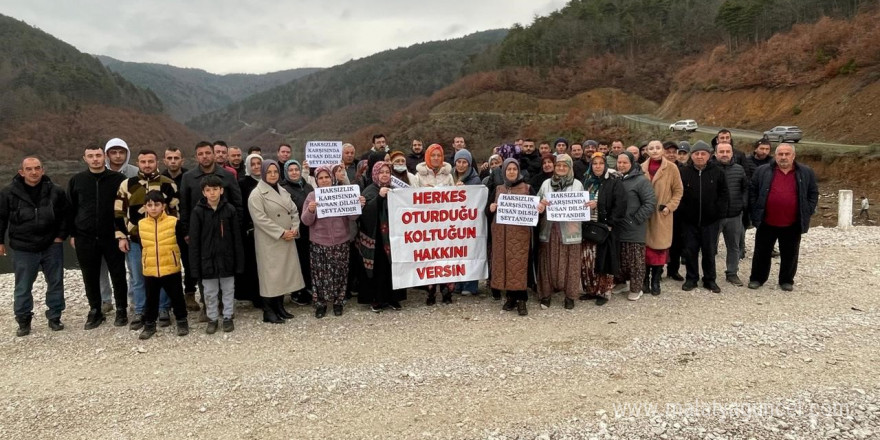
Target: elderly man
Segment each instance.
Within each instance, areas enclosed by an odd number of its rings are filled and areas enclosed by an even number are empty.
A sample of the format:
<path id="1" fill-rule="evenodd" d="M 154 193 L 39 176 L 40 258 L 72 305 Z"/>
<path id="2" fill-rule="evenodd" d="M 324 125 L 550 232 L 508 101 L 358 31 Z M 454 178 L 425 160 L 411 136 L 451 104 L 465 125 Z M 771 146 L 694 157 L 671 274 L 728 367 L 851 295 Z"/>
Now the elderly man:
<path id="1" fill-rule="evenodd" d="M 5 238 L 8 230 L 9 236 L 8 246 L 14 251 L 13 262 L 15 281 L 13 298 L 15 318 L 19 326 L 15 336 L 21 337 L 30 334 L 33 314 L 33 300 L 32 289 L 39 270 L 43 271 L 47 286 L 45 302 L 48 309 L 46 313 L 49 328 L 55 332 L 65 328 L 60 319 L 65 306 L 63 276 L 63 259 L 62 244 L 68 233 L 67 209 L 68 203 L 64 190 L 45 176 L 40 159 L 28 156 L 22 162 L 17 175 L 13 178 L 12 183 L 0 191 L 0 257 L 7 254 Z"/>
<path id="2" fill-rule="evenodd" d="M 801 235 L 809 230 L 811 216 L 815 214 L 818 201 L 818 188 L 815 174 L 810 168 L 795 161 L 796 154 L 794 146 L 786 143 L 782 143 L 777 146 L 774 157 L 775 163 L 759 166 L 752 177 L 749 194 L 751 218 L 753 224 L 757 226 L 749 289 L 759 289 L 769 278 L 773 246 L 779 240 L 780 262 L 778 282 L 782 291 L 792 291 L 797 268 Z"/>

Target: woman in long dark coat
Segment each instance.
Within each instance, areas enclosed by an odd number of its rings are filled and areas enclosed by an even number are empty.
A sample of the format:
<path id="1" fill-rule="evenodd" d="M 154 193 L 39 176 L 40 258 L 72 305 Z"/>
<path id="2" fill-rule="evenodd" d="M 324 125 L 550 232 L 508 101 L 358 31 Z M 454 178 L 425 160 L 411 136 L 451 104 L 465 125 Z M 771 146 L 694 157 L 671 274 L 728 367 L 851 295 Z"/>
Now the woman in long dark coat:
<path id="1" fill-rule="evenodd" d="M 259 278 L 257 274 L 257 269 L 253 222 L 246 202 L 243 211 L 243 218 L 241 223 L 245 261 L 244 273 L 235 275 L 236 284 L 235 297 L 239 300 L 250 300 L 256 308 L 263 308 L 263 301 L 259 294 Z M 245 163 L 245 175 L 238 180 L 243 200 L 247 200 L 253 190 L 257 185 L 260 179 L 261 173 L 262 157 L 258 154 L 251 154 L 246 157 Z"/>
<path id="2" fill-rule="evenodd" d="M 309 246 L 310 241 L 308 225 L 300 223 L 299 236 L 295 239 L 298 255 L 300 255 L 300 262 L 301 270 L 305 284 L 305 288 L 291 293 L 291 300 L 298 305 L 310 305 L 312 298 L 312 283 L 310 255 Z M 314 189 L 302 175 L 300 162 L 293 160 L 288 160 L 284 165 L 283 179 L 281 185 L 290 195 L 299 212 L 303 213 L 303 205 L 306 198 Z"/>
<path id="3" fill-rule="evenodd" d="M 591 220 L 610 226 L 612 232 L 603 243 L 597 244 L 584 238 L 582 253 L 582 286 L 585 293 L 581 296 L 580 300 L 596 299 L 596 305 L 602 305 L 607 302 L 614 284 L 614 276 L 619 275 L 619 243 L 618 236 L 614 231 L 624 220 L 627 208 L 625 193 L 620 181 L 621 176 L 616 170 L 608 168 L 604 153 L 595 153 L 591 160 L 591 166 L 585 178 L 584 187 L 590 194 Z"/>
<path id="4" fill-rule="evenodd" d="M 358 297 L 358 303 L 371 303 L 371 310 L 377 313 L 386 308 L 397 310 L 401 309 L 400 301 L 406 298 L 406 289 L 393 289 L 392 282 L 389 233 L 389 219 L 387 201 L 387 195 L 391 188 L 391 167 L 386 161 L 376 161 L 372 169 L 371 176 L 372 182 L 363 192 L 365 203 L 360 220 L 361 224 L 358 242 L 363 259 L 367 278 L 361 282 L 361 290 Z"/>

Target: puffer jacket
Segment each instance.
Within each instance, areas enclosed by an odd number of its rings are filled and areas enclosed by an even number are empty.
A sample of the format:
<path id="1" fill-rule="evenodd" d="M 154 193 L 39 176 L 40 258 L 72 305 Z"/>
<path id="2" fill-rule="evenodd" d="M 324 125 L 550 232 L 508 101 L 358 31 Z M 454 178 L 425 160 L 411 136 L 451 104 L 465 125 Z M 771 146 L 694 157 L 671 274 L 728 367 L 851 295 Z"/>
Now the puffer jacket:
<path id="1" fill-rule="evenodd" d="M 243 236 L 238 211 L 229 203 L 221 199 L 216 210 L 210 207 L 204 197 L 193 210 L 188 234 L 190 238 L 189 247 L 190 275 L 197 279 L 213 279 L 231 277 L 244 271 L 244 259 Z"/>
<path id="2" fill-rule="evenodd" d="M 179 247 L 177 241 L 177 218 L 163 213 L 156 219 L 148 216 L 140 220 L 138 224 L 138 231 L 142 248 L 143 277 L 162 277 L 181 272 L 182 266 Z"/>
<path id="3" fill-rule="evenodd" d="M 622 177 L 622 184 L 626 197 L 626 214 L 623 221 L 618 227 L 619 242 L 634 243 L 645 243 L 647 232 L 647 223 L 656 208 L 656 198 L 653 186 L 640 167 L 636 166 L 627 174 Z"/>
<path id="4" fill-rule="evenodd" d="M 740 165 L 732 162 L 726 165 L 719 162 L 718 165 L 724 172 L 728 190 L 728 201 L 726 207 L 720 214 L 721 218 L 727 218 L 740 216 L 745 209 L 748 203 L 748 199 L 749 183 L 745 169 Z"/>

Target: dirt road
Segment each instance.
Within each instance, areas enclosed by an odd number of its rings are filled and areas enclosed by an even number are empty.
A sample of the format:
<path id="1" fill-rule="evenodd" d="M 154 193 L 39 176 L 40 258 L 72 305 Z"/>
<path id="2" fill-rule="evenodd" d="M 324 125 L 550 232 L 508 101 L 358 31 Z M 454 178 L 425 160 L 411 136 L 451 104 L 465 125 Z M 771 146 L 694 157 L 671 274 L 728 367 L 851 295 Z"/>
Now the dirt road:
<path id="1" fill-rule="evenodd" d="M 77 272 L 67 272 L 68 306 L 65 331 L 51 333 L 38 313 L 31 337 L 15 338 L 11 307 L 12 276 L 0 275 L 0 354 L 5 370 L 0 380 L 0 438 L 253 438 L 525 438 L 704 438 L 727 439 L 768 438 L 876 438 L 880 433 L 880 301 L 876 292 L 880 284 L 880 228 L 860 227 L 848 232 L 814 227 L 804 238 L 795 292 L 783 293 L 774 284 L 778 259 L 767 285 L 756 292 L 720 281 L 723 292 L 717 295 L 702 289 L 682 293 L 679 283 L 664 279 L 662 295 L 631 302 L 618 295 L 603 307 L 580 301 L 571 312 L 562 309 L 559 295 L 547 311 L 531 303 L 528 318 L 502 312 L 492 297 L 458 298 L 452 306 L 425 307 L 423 293 L 412 289 L 402 311 L 373 314 L 362 306 L 348 305 L 345 315 L 316 320 L 308 307 L 293 307 L 296 318 L 284 325 L 262 324 L 254 310 L 242 303 L 233 334 L 204 335 L 204 324 L 194 324 L 190 336 L 176 338 L 168 328 L 147 342 L 138 342 L 137 333 L 107 325 L 86 333 L 82 328 L 87 307 Z M 740 277 L 747 278 L 751 262 L 742 261 Z M 723 269 L 723 245 L 717 262 Z"/>

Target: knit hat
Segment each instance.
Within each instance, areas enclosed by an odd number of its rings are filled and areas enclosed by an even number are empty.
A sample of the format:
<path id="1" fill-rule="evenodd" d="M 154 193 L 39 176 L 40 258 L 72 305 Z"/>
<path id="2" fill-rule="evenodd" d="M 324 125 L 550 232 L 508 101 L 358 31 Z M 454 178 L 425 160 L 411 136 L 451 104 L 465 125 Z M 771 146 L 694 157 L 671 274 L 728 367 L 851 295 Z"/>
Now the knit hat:
<path id="1" fill-rule="evenodd" d="M 675 142 L 669 141 L 663 143 L 663 148 L 664 150 L 673 149 L 677 150 L 679 149 L 678 145 Z"/>
<path id="2" fill-rule="evenodd" d="M 560 143 L 563 143 L 567 146 L 565 147 L 569 147 L 569 143 L 567 139 L 563 138 L 557 138 L 554 142 L 553 146 L 555 147 L 556 145 Z"/>
<path id="3" fill-rule="evenodd" d="M 691 148 L 690 144 L 686 141 L 683 141 L 679 143 L 678 147 L 678 151 L 684 151 L 689 153 Z"/>
<path id="4" fill-rule="evenodd" d="M 710 154 L 712 153 L 712 151 L 710 145 L 701 140 L 698 140 L 691 149 L 690 152 L 693 153 L 699 151 L 704 151 Z"/>
<path id="5" fill-rule="evenodd" d="M 585 140 L 583 144 L 585 147 L 588 146 L 598 147 L 598 142 L 594 140 Z"/>
<path id="6" fill-rule="evenodd" d="M 455 153 L 453 162 L 457 162 L 460 159 L 465 159 L 468 163 L 469 165 L 472 164 L 473 160 L 471 153 L 467 150 L 465 149 L 461 149 L 463 150 L 460 150 Z"/>

